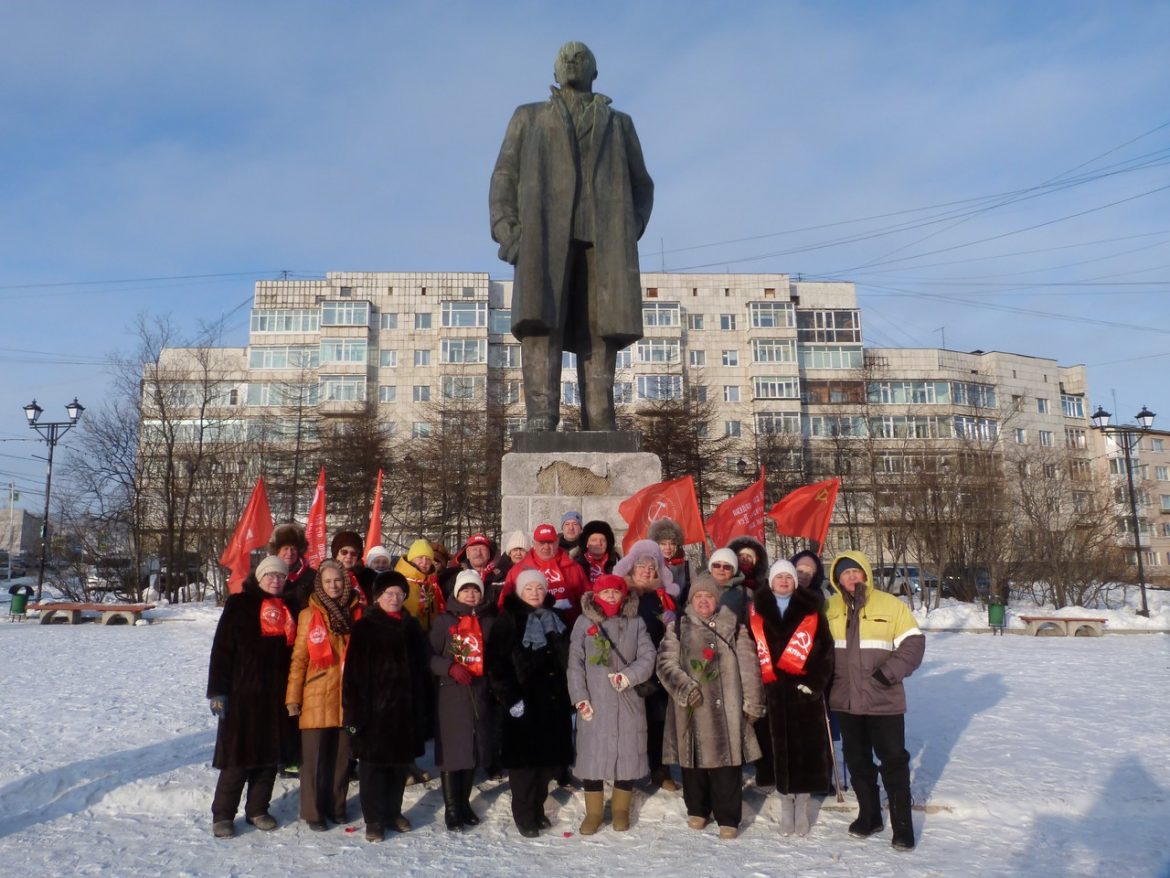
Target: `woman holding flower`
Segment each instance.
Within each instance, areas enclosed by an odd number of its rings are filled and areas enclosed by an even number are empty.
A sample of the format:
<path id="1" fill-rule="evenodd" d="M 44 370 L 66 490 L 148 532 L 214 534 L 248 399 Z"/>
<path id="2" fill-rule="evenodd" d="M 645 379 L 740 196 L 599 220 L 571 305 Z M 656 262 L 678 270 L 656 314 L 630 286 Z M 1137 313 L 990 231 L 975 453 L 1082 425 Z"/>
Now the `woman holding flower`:
<path id="1" fill-rule="evenodd" d="M 756 648 L 746 626 L 738 625 L 733 609 L 718 606 L 720 586 L 709 573 L 698 574 L 691 586 L 688 605 L 677 626 L 668 626 L 657 660 L 658 677 L 674 703 L 667 715 L 663 759 L 681 764 L 689 827 L 701 831 L 713 813 L 721 838 L 736 838 L 742 815 L 742 764 L 760 758 L 760 749 L 751 723 L 764 715 L 764 694 Z"/>
<path id="2" fill-rule="evenodd" d="M 633 688 L 654 675 L 655 652 L 644 622 L 638 615 L 638 598 L 630 594 L 625 579 L 613 574 L 602 574 L 581 598 L 582 615 L 576 620 L 571 634 L 568 670 L 568 691 L 578 714 L 575 774 L 582 779 L 587 813 L 578 831 L 583 835 L 595 834 L 603 822 L 605 780 L 613 783 L 612 818 L 615 831 L 628 831 L 633 781 L 649 773 L 646 744 L 647 726 L 644 700 Z"/>

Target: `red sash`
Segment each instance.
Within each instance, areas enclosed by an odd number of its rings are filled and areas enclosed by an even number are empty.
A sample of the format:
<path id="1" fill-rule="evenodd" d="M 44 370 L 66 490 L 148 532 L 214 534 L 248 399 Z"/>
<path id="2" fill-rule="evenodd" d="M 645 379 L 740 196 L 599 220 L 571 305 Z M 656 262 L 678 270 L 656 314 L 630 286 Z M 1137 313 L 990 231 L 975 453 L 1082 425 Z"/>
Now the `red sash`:
<path id="1" fill-rule="evenodd" d="M 795 675 L 804 675 L 806 662 L 813 645 L 817 627 L 817 617 L 816 613 L 810 613 L 800 624 L 796 629 L 784 650 L 777 665 L 780 670 Z"/>
<path id="2" fill-rule="evenodd" d="M 260 612 L 260 624 L 262 636 L 285 636 L 287 646 L 291 646 L 295 643 L 296 631 L 296 624 L 287 606 L 282 599 L 274 598 L 267 598 L 262 601 Z"/>
<path id="3" fill-rule="evenodd" d="M 751 630 L 755 640 L 757 652 L 763 683 L 767 684 L 775 682 L 777 678 L 765 634 L 763 619 L 756 611 L 753 602 L 749 607 L 749 618 Z"/>
<path id="4" fill-rule="evenodd" d="M 335 662 L 329 638 L 329 630 L 322 612 L 315 608 L 307 635 L 307 646 L 311 667 L 320 668 L 329 667 Z"/>
<path id="5" fill-rule="evenodd" d="M 676 605 L 674 601 L 670 596 L 664 587 L 659 587 L 656 592 L 661 604 L 663 612 L 672 612 L 676 609 Z"/>
<path id="6" fill-rule="evenodd" d="M 453 660 L 463 665 L 474 676 L 480 677 L 484 675 L 483 656 L 483 642 L 482 631 L 478 617 L 473 614 L 469 614 L 460 618 L 457 624 L 449 629 L 451 640 L 451 651 Z"/>

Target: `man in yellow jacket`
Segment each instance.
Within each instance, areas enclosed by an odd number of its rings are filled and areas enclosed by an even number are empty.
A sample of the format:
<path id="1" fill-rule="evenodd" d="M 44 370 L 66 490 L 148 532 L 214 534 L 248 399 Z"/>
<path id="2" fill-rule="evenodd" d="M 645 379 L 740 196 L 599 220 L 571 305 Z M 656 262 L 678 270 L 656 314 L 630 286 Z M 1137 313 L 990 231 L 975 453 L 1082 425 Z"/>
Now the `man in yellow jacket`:
<path id="1" fill-rule="evenodd" d="M 878 769 L 872 757 L 876 754 L 889 805 L 893 847 L 910 851 L 915 845 L 911 808 L 909 754 L 905 747 L 905 691 L 901 681 L 921 665 L 926 641 L 907 605 L 893 595 L 874 589 L 870 560 L 862 552 L 841 552 L 831 563 L 829 577 L 834 593 L 825 608 L 835 646 L 835 671 L 830 693 L 830 707 L 835 711 L 841 729 L 844 754 L 859 805 L 859 817 L 848 827 L 852 836 L 864 838 L 884 829 L 877 783 Z"/>

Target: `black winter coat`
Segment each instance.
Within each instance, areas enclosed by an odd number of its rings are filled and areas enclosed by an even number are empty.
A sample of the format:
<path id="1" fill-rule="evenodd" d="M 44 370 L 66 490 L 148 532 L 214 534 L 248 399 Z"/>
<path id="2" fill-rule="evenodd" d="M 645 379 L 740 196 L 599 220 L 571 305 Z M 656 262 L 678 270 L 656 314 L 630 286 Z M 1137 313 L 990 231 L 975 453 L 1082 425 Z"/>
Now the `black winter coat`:
<path id="1" fill-rule="evenodd" d="M 284 634 L 265 636 L 261 634 L 260 614 L 263 601 L 269 597 L 254 581 L 241 592 L 227 597 L 214 637 L 209 664 L 207 697 L 227 696 L 226 715 L 219 720 L 213 763 L 214 768 L 248 768 L 281 764 L 291 758 L 298 735 L 295 723 L 288 715 L 284 703 L 292 649 Z"/>
<path id="2" fill-rule="evenodd" d="M 531 768 L 564 766 L 573 763 L 572 728 L 573 706 L 568 694 L 566 671 L 568 662 L 569 631 L 547 634 L 547 645 L 537 650 L 522 643 L 526 627 L 535 610 L 516 595 L 505 596 L 503 610 L 495 621 L 487 645 L 487 662 L 489 682 L 502 716 L 501 765 L 506 768 Z M 524 703 L 524 714 L 518 718 L 511 716 L 508 709 L 522 699 Z M 547 596 L 544 612 L 554 613 L 552 596 Z"/>
<path id="3" fill-rule="evenodd" d="M 447 603 L 445 612 L 434 619 L 428 635 L 431 653 L 430 669 L 436 683 L 435 744 L 435 764 L 441 771 L 455 771 L 486 767 L 494 761 L 493 717 L 487 682 L 490 669 L 485 647 L 484 654 L 485 675 L 474 678 L 469 686 L 459 685 L 448 673 L 453 661 L 450 630 L 458 624 L 460 618 L 473 613 L 478 616 L 484 641 L 489 641 L 495 618 L 485 613 L 490 606 L 484 601 L 475 609 L 453 599 Z"/>
<path id="4" fill-rule="evenodd" d="M 421 709 L 426 700 L 426 688 L 429 684 L 429 651 L 426 639 L 416 619 L 404 612 L 401 619 L 392 618 L 375 604 L 353 627 L 346 659 L 343 681 L 343 713 L 345 725 L 356 729 L 352 741 L 354 755 L 372 765 L 398 765 L 410 763 L 425 752 L 425 712 Z"/>
<path id="5" fill-rule="evenodd" d="M 807 589 L 795 588 L 786 613 L 781 617 L 775 597 L 767 586 L 756 591 L 754 603 L 756 611 L 763 619 L 765 636 L 773 664 L 777 663 L 797 627 L 809 615 L 817 616 L 817 626 L 812 649 L 804 666 L 806 674 L 798 676 L 776 669 L 777 681 L 765 685 L 767 720 L 773 751 L 777 792 L 784 794 L 819 793 L 831 788 L 833 771 L 824 700 L 826 689 L 832 679 L 834 667 L 834 644 L 827 620 L 819 606 L 816 594 Z M 796 687 L 801 684 L 812 690 L 812 696 L 801 693 Z"/>

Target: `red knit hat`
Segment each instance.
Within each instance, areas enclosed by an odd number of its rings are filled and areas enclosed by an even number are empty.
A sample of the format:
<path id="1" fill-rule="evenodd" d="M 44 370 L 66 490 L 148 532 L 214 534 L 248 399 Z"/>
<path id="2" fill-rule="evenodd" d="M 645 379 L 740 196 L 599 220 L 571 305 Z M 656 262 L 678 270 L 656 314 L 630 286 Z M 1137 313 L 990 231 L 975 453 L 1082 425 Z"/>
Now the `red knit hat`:
<path id="1" fill-rule="evenodd" d="M 592 586 L 592 591 L 597 594 L 606 589 L 615 589 L 620 591 L 624 597 L 628 592 L 628 585 L 623 577 L 612 574 L 602 574 L 596 579 Z"/>

